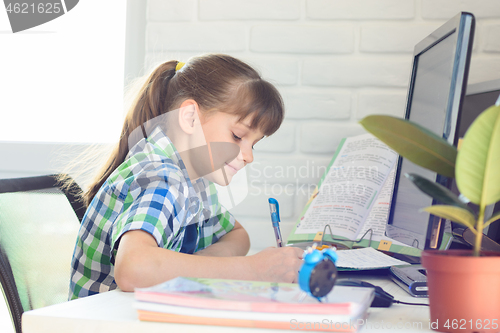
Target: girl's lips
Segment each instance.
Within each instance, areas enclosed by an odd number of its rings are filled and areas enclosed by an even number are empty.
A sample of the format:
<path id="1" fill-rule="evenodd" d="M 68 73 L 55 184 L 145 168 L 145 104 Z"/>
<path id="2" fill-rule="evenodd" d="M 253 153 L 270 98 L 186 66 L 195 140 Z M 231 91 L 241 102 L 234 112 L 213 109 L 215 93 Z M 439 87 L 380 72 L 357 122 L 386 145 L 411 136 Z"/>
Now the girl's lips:
<path id="1" fill-rule="evenodd" d="M 234 173 L 237 173 L 239 170 L 227 163 L 225 163 L 228 168 Z"/>

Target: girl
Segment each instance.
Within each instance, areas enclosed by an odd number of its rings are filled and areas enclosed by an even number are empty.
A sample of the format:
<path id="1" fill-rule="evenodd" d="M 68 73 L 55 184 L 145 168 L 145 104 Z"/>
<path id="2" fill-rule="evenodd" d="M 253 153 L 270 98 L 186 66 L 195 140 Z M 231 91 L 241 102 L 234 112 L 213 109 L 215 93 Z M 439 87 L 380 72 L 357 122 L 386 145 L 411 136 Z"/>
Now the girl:
<path id="1" fill-rule="evenodd" d="M 70 293 L 72 299 L 118 288 L 124 291 L 132 291 L 137 287 L 151 286 L 178 276 L 243 279 L 294 282 L 301 264 L 302 250 L 290 247 L 270 248 L 251 256 L 246 256 L 250 245 L 248 235 L 242 226 L 218 202 L 214 184 L 227 185 L 237 171 L 253 160 L 252 148 L 255 143 L 277 131 L 283 119 L 283 104 L 278 91 L 247 64 L 226 55 L 207 55 L 192 59 L 186 64 L 175 61 L 166 62 L 155 69 L 141 88 L 126 117 L 118 147 L 84 196 L 88 209 L 83 219 L 73 256 Z"/>

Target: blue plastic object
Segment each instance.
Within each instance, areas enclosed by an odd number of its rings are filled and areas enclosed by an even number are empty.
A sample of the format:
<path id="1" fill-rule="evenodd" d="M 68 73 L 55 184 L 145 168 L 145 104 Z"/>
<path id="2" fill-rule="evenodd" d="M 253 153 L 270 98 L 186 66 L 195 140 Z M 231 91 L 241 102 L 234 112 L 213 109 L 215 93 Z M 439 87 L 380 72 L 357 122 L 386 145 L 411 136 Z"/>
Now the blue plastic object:
<path id="1" fill-rule="evenodd" d="M 337 252 L 330 248 L 319 251 L 320 250 L 309 248 L 304 258 L 304 262 L 300 270 L 298 279 L 300 288 L 307 293 L 319 299 L 327 295 L 332 289 L 335 283 L 337 276 L 337 270 L 335 264 L 338 257 Z"/>

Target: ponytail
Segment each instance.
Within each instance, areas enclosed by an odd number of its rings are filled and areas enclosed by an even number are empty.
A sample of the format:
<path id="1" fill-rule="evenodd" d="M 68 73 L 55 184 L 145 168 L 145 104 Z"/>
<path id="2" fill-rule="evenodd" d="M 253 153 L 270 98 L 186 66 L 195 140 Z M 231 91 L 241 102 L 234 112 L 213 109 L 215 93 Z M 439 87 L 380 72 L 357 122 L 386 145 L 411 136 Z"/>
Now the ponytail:
<path id="1" fill-rule="evenodd" d="M 163 108 L 167 94 L 169 82 L 175 74 L 175 68 L 178 62 L 176 61 L 169 61 L 156 68 L 146 79 L 140 88 L 135 98 L 132 102 L 128 110 L 123 126 L 118 144 L 116 145 L 107 161 L 97 174 L 88 189 L 83 195 L 83 201 L 87 208 L 90 203 L 100 188 L 116 168 L 124 162 L 129 150 L 129 136 L 136 128 L 141 127 L 148 121 L 162 114 Z"/>

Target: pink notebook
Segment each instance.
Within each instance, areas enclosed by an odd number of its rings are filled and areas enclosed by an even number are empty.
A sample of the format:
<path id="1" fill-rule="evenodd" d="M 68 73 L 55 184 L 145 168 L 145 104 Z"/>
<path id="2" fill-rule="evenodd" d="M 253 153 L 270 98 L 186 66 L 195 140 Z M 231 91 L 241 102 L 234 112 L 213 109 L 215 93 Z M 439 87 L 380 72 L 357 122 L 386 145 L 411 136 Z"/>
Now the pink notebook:
<path id="1" fill-rule="evenodd" d="M 369 288 L 361 288 L 337 286 L 320 303 L 317 299 L 303 293 L 297 284 L 264 282 L 237 280 L 219 279 L 186 278 L 180 277 L 152 287 L 135 289 L 135 297 L 138 301 L 164 304 L 190 308 L 255 312 L 318 314 L 358 315 L 364 309 L 368 308 L 373 298 L 373 291 Z"/>

